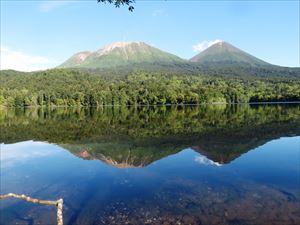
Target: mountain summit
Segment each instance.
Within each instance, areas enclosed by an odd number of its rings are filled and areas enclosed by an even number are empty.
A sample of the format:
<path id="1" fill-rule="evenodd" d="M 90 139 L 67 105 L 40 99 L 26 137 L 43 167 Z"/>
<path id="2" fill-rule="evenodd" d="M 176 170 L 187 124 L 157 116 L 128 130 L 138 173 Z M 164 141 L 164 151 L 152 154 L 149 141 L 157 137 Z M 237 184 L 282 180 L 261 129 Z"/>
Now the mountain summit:
<path id="1" fill-rule="evenodd" d="M 108 74 L 115 73 L 124 75 L 136 71 L 158 72 L 162 73 L 195 74 L 241 76 L 267 76 L 271 75 L 288 76 L 299 76 L 299 68 L 294 68 L 282 67 L 270 64 L 243 51 L 226 42 L 222 41 L 211 46 L 189 60 L 186 60 L 142 42 L 116 42 L 105 46 L 93 52 L 85 51 L 76 53 L 57 68 L 69 68 L 80 69 L 99 70 Z"/>
<path id="2" fill-rule="evenodd" d="M 226 42 L 222 41 L 211 46 L 202 52 L 190 59 L 191 62 L 196 62 L 200 64 L 208 65 L 212 65 L 216 64 L 221 65 L 234 65 L 257 66 L 265 66 L 270 65 L 270 64 L 251 55 L 241 50 Z"/>
<path id="3" fill-rule="evenodd" d="M 115 42 L 100 49 L 94 52 L 81 52 L 74 55 L 58 67 L 63 68 L 107 68 L 121 66 L 125 66 L 133 64 L 172 64 L 180 62 L 184 62 L 184 60 L 176 56 L 153 47 L 143 42 Z"/>

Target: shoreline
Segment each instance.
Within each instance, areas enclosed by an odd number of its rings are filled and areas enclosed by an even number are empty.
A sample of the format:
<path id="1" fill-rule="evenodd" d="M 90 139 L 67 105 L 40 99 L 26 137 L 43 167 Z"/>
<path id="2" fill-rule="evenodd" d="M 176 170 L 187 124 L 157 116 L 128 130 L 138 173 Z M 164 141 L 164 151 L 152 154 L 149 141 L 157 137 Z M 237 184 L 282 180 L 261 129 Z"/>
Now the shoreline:
<path id="1" fill-rule="evenodd" d="M 110 105 L 90 106 L 86 106 L 78 105 L 74 106 L 62 105 L 57 105 L 59 106 L 54 105 L 46 106 L 47 105 L 41 106 L 32 106 L 16 107 L 12 107 L 4 106 L 0 105 L 0 109 L 3 108 L 8 108 L 6 109 L 13 108 L 23 109 L 26 108 L 92 108 L 111 107 L 157 107 L 168 106 L 166 107 L 174 106 L 178 106 L 182 107 L 189 106 L 200 106 L 219 105 L 271 105 L 296 104 L 300 104 L 300 101 L 295 101 L 291 102 L 291 101 L 286 102 L 282 102 L 278 101 L 280 102 L 255 102 L 235 103 L 227 103 L 219 102 L 211 103 L 191 104 L 165 104 L 147 105 L 143 104 L 133 105 Z"/>

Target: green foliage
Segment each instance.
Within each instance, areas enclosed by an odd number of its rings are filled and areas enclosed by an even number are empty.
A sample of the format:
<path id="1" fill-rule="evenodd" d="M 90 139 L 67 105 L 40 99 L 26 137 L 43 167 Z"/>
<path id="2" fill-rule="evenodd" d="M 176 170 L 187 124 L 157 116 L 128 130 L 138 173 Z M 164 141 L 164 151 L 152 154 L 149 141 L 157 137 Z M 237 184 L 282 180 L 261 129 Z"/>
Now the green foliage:
<path id="1" fill-rule="evenodd" d="M 118 8 L 121 6 L 125 5 L 129 6 L 128 9 L 129 11 L 133 11 L 134 9 L 134 8 L 131 4 L 135 2 L 134 0 L 96 0 L 99 2 L 104 3 L 108 2 L 108 3 L 116 5 L 114 6 Z"/>
<path id="2" fill-rule="evenodd" d="M 155 72 L 145 72 L 139 71 L 129 73 L 123 76 L 117 74 L 100 74 L 96 72 L 89 73 L 84 71 L 79 71 L 63 69 L 55 69 L 45 71 L 30 73 L 23 73 L 11 71 L 1 71 L 0 98 L 0 102 L 1 106 L 14 107 L 39 106 L 91 106 L 98 107 L 106 105 L 150 105 L 183 104 L 224 103 L 266 102 L 283 101 L 300 101 L 300 80 L 297 78 L 261 78 L 257 79 L 246 77 L 209 76 L 190 74 L 187 75 L 183 74 Z"/>
<path id="3" fill-rule="evenodd" d="M 274 105 L 252 105 L 242 104 L 236 105 L 183 106 L 139 107 L 129 107 L 71 108 L 24 108 L 0 109 L 0 143 L 13 143 L 18 141 L 31 140 L 47 141 L 52 143 L 56 143 L 68 149 L 78 156 L 82 150 L 87 151 L 91 158 L 109 158 L 119 163 L 129 159 L 129 163 L 136 166 L 144 165 L 167 155 L 175 153 L 185 148 L 192 147 L 216 161 L 226 162 L 238 156 L 244 152 L 263 144 L 268 141 L 284 136 L 300 135 L 300 104 Z"/>

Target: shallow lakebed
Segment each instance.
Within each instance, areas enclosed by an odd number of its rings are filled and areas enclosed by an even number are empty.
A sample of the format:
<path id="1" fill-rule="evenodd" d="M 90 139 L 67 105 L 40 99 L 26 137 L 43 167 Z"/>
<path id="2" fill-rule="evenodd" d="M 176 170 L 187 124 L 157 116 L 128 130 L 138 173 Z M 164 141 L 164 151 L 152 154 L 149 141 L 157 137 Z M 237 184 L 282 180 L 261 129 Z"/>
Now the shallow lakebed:
<path id="1" fill-rule="evenodd" d="M 54 200 L 64 198 L 64 224 L 96 224 L 244 224 L 299 224 L 300 220 L 300 104 L 285 105 L 245 105 L 125 108 L 79 109 L 0 109 L 1 194 L 11 192 L 28 195 L 35 198 Z M 56 211 L 54 207 L 38 205 L 12 199 L 0 200 L 0 224 L 56 224 Z"/>

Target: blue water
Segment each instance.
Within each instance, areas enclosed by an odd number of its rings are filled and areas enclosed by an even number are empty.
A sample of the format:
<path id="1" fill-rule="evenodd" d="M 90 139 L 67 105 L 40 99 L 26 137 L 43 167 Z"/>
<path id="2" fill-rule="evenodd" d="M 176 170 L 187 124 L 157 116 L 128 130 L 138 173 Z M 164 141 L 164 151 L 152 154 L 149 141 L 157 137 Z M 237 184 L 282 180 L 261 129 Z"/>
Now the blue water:
<path id="1" fill-rule="evenodd" d="M 28 141 L 11 144 L 1 144 L 1 193 L 16 192 L 43 199 L 54 199 L 63 198 L 65 202 L 65 224 L 123 223 L 124 221 L 149 222 L 155 218 L 165 220 L 171 218 L 184 221 L 181 214 L 188 215 L 184 219 L 193 223 L 209 221 L 235 223 L 257 220 L 256 224 L 264 224 L 268 222 L 282 219 L 283 223 L 290 224 L 299 222 L 299 215 L 295 214 L 299 208 L 300 157 L 299 146 L 300 140 L 299 136 L 278 139 L 269 142 L 244 154 L 227 164 L 220 164 L 209 159 L 190 148 L 184 149 L 178 153 L 158 160 L 145 167 L 137 168 L 117 168 L 98 160 L 85 160 L 77 157 L 58 145 L 41 142 Z M 26 223 L 30 217 L 35 224 L 55 224 L 55 209 L 45 206 L 39 206 L 14 200 L 1 200 L 1 224 Z M 242 213 L 238 211 L 243 204 L 247 205 L 247 212 Z M 228 218 L 232 218 L 231 222 L 224 215 L 225 210 Z M 267 215 L 262 217 L 261 210 Z M 15 218 L 15 212 L 21 218 Z"/>
<path id="2" fill-rule="evenodd" d="M 93 112 L 87 110 L 74 112 L 69 109 L 57 109 L 47 112 L 37 109 L 0 111 L 0 185 L 0 195 L 12 192 L 46 200 L 64 199 L 63 217 L 65 225 L 124 224 L 213 224 L 267 225 L 272 224 L 285 225 L 300 224 L 300 106 L 245 106 L 200 108 L 164 109 L 130 109 L 116 112 L 115 109 L 105 109 Z M 30 224 L 56 224 L 56 209 L 52 206 L 39 205 L 15 199 L 0 200 L 0 224 Z"/>

